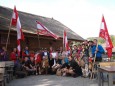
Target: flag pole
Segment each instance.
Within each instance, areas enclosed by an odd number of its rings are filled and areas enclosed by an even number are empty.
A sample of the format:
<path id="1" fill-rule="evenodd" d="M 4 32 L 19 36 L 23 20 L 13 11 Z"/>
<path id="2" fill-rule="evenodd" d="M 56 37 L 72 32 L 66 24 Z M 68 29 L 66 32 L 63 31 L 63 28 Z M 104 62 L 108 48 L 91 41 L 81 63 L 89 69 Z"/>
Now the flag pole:
<path id="1" fill-rule="evenodd" d="M 37 34 L 38 42 L 38 48 L 40 48 L 40 41 L 39 34 L 39 30 L 37 30 Z M 35 64 L 36 68 L 36 75 L 38 75 L 37 71 L 38 73 L 37 68 L 38 67 L 37 64 Z M 39 69 L 39 71 L 40 71 L 40 70 Z"/>
<path id="2" fill-rule="evenodd" d="M 65 39 L 64 34 L 65 36 L 64 32 L 65 32 L 63 29 L 63 51 L 65 51 Z"/>
<path id="3" fill-rule="evenodd" d="M 10 24 L 7 37 L 6 44 L 6 49 L 7 51 L 8 42 L 10 37 L 11 25 L 12 17 L 10 20 Z"/>
<path id="4" fill-rule="evenodd" d="M 95 69 L 94 69 L 96 57 L 97 51 L 95 53 L 94 55 L 92 67 L 92 70 L 90 78 L 91 79 L 95 78 L 94 77 Z M 98 44 L 97 42 L 96 49 L 97 50 L 98 49 Z"/>
<path id="5" fill-rule="evenodd" d="M 10 35 L 11 27 L 12 18 L 11 16 L 10 22 L 9 31 L 8 29 L 8 34 L 6 42 L 6 51 L 7 49 L 8 43 Z M 12 14 L 13 16 L 13 11 Z"/>
<path id="6" fill-rule="evenodd" d="M 94 68 L 96 57 L 97 52 L 95 52 L 93 60 L 92 66 L 92 70 L 90 78 L 91 79 L 95 78 L 94 77 Z M 98 41 L 97 39 L 96 50 L 95 51 L 98 49 Z M 101 28 L 101 23 L 100 26 Z"/>
<path id="7" fill-rule="evenodd" d="M 38 48 L 40 48 L 40 41 L 39 32 L 39 30 L 37 34 L 38 38 Z"/>
<path id="8" fill-rule="evenodd" d="M 63 52 L 64 50 L 64 37 L 63 39 Z"/>

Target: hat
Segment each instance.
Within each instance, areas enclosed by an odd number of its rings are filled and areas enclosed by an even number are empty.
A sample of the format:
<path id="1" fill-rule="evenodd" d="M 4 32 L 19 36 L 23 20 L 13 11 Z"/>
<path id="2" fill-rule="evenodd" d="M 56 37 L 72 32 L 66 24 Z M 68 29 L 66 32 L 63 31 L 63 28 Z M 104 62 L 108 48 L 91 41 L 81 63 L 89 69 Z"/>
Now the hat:
<path id="1" fill-rule="evenodd" d="M 90 42 L 93 43 L 93 41 L 91 40 L 89 40 L 88 43 Z"/>
<path id="2" fill-rule="evenodd" d="M 47 50 L 47 48 L 44 48 L 44 50 Z"/>

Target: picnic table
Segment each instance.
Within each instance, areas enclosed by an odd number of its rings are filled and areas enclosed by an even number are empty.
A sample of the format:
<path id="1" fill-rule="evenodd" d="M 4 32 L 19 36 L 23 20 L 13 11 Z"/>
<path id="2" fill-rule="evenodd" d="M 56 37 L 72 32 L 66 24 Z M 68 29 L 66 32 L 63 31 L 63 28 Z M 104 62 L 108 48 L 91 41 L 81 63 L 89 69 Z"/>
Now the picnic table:
<path id="1" fill-rule="evenodd" d="M 113 73 L 115 73 L 115 66 L 101 66 L 103 67 L 98 67 L 98 86 L 101 86 L 102 82 L 101 75 L 101 73 L 106 72 L 108 73 L 108 86 L 113 86 Z"/>

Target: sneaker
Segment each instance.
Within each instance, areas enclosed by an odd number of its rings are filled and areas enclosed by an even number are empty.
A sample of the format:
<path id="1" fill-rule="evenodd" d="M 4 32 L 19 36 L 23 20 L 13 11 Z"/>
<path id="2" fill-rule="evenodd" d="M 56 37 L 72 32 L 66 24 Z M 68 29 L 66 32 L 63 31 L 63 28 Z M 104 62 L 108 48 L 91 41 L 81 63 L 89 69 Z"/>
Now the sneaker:
<path id="1" fill-rule="evenodd" d="M 75 78 L 79 76 L 76 74 L 71 75 L 74 77 L 72 78 Z"/>
<path id="2" fill-rule="evenodd" d="M 64 72 L 62 76 L 66 76 L 66 72 L 65 74 Z"/>

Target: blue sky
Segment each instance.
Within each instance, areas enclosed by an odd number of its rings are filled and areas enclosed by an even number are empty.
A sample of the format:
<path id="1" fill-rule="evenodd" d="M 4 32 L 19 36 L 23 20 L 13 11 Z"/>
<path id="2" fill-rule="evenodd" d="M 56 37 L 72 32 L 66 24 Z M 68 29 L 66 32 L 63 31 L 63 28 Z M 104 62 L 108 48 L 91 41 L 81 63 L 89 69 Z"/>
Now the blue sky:
<path id="1" fill-rule="evenodd" d="M 26 12 L 43 16 L 53 18 L 59 21 L 65 25 L 70 28 L 75 32 L 84 38 L 91 37 L 93 37 L 98 36 L 100 28 L 101 21 L 102 15 L 103 14 L 104 14 L 108 29 L 109 33 L 113 35 L 115 35 L 114 28 L 115 30 L 115 0 L 1 0 L 0 3 L 0 5 L 5 6 L 10 8 L 14 8 L 14 5 L 16 5 L 17 9 L 18 10 Z"/>

